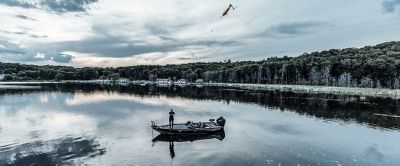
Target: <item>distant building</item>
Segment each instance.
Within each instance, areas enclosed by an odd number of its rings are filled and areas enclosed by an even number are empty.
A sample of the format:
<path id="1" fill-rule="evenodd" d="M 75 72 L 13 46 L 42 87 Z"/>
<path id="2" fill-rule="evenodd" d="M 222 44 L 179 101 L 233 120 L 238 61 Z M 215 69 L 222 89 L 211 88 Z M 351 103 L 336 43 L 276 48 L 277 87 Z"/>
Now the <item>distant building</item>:
<path id="1" fill-rule="evenodd" d="M 197 79 L 196 82 L 196 84 L 203 84 L 204 82 L 204 80 L 202 79 Z"/>
<path id="2" fill-rule="evenodd" d="M 119 81 L 119 83 L 124 84 L 125 84 L 129 83 L 129 79 L 125 78 L 120 78 Z"/>
<path id="3" fill-rule="evenodd" d="M 170 79 L 158 78 L 160 79 L 156 79 L 156 84 L 161 85 L 170 85 L 174 82 Z"/>
<path id="4" fill-rule="evenodd" d="M 186 84 L 189 82 L 185 79 L 180 79 L 176 81 L 175 84 L 182 85 L 182 84 Z"/>
<path id="5" fill-rule="evenodd" d="M 0 74 L 0 81 L 2 81 L 4 79 L 5 75 L 4 74 Z"/>

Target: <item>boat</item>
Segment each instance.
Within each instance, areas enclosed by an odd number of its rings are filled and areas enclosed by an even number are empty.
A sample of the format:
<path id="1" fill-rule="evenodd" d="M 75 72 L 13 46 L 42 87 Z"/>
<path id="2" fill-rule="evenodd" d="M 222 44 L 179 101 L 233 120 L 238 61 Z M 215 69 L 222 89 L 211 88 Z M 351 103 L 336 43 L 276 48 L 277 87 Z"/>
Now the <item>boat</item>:
<path id="1" fill-rule="evenodd" d="M 187 142 L 191 142 L 191 143 L 196 141 L 205 140 L 217 139 L 222 142 L 225 137 L 225 133 L 224 130 L 221 130 L 216 132 L 205 134 L 173 134 L 175 135 L 167 134 L 160 134 L 152 140 L 152 147 L 154 147 L 157 142 L 168 142 L 169 144 L 170 156 L 172 160 L 175 156 L 175 152 L 174 145 L 177 141 L 177 143 Z"/>
<path id="2" fill-rule="evenodd" d="M 195 134 L 199 135 L 204 134 L 210 134 L 220 132 L 224 130 L 225 122 L 226 121 L 221 115 L 215 122 L 215 119 L 211 119 L 207 122 L 200 122 L 196 123 L 189 121 L 185 123 L 172 124 L 174 125 L 171 129 L 169 125 L 156 125 L 152 120 L 152 123 L 151 128 L 162 134 L 176 135 L 189 134 Z"/>

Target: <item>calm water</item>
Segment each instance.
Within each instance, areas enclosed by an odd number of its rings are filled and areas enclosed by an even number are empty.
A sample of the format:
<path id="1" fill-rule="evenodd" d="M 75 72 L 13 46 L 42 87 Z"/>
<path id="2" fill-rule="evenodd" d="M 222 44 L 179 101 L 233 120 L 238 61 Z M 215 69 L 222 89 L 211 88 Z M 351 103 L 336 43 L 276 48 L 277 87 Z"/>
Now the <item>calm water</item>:
<path id="1" fill-rule="evenodd" d="M 30 87 L 4 86 L 0 90 L 0 165 L 80 165 L 84 164 L 95 165 L 267 165 L 396 165 L 400 162 L 400 117 L 400 102 L 386 99 L 373 99 L 354 96 L 312 95 L 275 92 L 255 92 L 224 89 L 187 87 L 183 88 L 164 88 L 132 86 L 120 87 L 93 85 L 46 85 Z M 207 139 L 197 138 L 191 141 L 176 142 L 152 141 L 159 134 L 150 129 L 151 120 L 161 125 L 168 122 L 168 112 L 171 107 L 176 111 L 175 122 L 204 121 L 221 116 L 226 117 L 225 137 L 217 139 L 211 136 Z"/>

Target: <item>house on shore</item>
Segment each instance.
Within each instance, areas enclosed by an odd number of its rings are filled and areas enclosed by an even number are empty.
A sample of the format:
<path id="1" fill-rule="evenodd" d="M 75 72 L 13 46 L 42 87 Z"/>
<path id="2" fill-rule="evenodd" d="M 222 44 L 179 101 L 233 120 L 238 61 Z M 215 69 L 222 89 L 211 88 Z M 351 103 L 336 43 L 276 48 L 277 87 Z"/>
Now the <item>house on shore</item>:
<path id="1" fill-rule="evenodd" d="M 4 80 L 5 74 L 0 74 L 0 81 Z"/>
<path id="2" fill-rule="evenodd" d="M 177 80 L 174 84 L 179 85 L 184 85 L 188 84 L 188 81 L 185 79 L 181 79 Z"/>
<path id="3" fill-rule="evenodd" d="M 205 83 L 203 79 L 197 79 L 196 82 L 196 84 L 204 84 Z"/>
<path id="4" fill-rule="evenodd" d="M 174 82 L 170 79 L 162 78 L 157 78 L 155 83 L 158 85 L 164 86 L 167 85 L 172 85 L 173 83 Z"/>
<path id="5" fill-rule="evenodd" d="M 129 79 L 125 78 L 120 78 L 119 81 L 120 84 L 128 84 L 129 83 Z"/>

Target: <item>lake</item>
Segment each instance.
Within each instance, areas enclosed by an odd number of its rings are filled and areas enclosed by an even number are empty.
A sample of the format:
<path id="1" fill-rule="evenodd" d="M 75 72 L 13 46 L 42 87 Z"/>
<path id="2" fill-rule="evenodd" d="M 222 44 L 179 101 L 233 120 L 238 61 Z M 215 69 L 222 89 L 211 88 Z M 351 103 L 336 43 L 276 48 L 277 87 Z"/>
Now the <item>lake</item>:
<path id="1" fill-rule="evenodd" d="M 398 165 L 400 161 L 400 104 L 399 100 L 320 94 L 302 94 L 274 91 L 247 91 L 235 89 L 204 87 L 163 87 L 131 85 L 127 86 L 43 84 L 36 85 L 0 85 L 0 165 L 178 165 L 375 165 Z M 151 121 L 160 124 L 168 124 L 168 113 L 171 108 L 175 110 L 175 122 L 197 121 L 207 121 L 212 118 L 225 117 L 226 121 L 224 133 L 207 137 L 194 137 L 187 140 L 157 140 L 158 133 L 150 128 Z"/>

